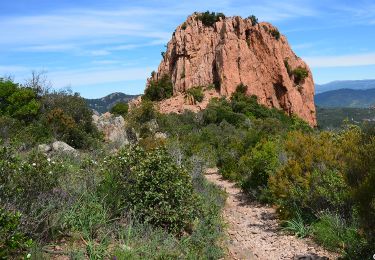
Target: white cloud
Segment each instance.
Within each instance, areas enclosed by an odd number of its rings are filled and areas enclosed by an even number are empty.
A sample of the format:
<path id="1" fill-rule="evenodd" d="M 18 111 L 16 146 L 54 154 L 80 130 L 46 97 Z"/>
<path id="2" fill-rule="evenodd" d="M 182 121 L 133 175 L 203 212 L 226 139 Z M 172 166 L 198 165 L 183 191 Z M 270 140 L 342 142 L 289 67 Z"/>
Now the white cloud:
<path id="1" fill-rule="evenodd" d="M 309 65 L 309 66 L 317 68 L 328 67 L 347 67 L 358 66 L 375 65 L 375 53 L 365 53 L 363 54 L 346 55 L 330 56 L 322 56 L 308 57 L 304 57 L 304 59 Z"/>

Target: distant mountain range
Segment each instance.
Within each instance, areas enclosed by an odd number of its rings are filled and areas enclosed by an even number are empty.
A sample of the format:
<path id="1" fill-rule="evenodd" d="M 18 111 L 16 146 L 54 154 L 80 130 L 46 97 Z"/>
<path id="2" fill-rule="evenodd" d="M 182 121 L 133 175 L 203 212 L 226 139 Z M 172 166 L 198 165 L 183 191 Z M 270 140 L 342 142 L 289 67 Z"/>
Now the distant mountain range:
<path id="1" fill-rule="evenodd" d="M 95 110 L 100 113 L 104 113 L 110 110 L 116 103 L 121 102 L 126 102 L 126 103 L 133 99 L 138 97 L 140 95 L 128 95 L 123 93 L 117 92 L 108 95 L 102 98 L 94 99 L 86 99 L 87 104 L 90 108 Z"/>
<path id="2" fill-rule="evenodd" d="M 375 80 L 347 80 L 343 81 L 334 81 L 326 84 L 318 85 L 320 84 L 315 84 L 315 93 L 317 94 L 329 91 L 340 89 L 362 89 L 360 90 L 375 88 Z"/>
<path id="3" fill-rule="evenodd" d="M 375 88 L 371 89 L 363 90 L 345 89 L 341 89 L 320 93 L 315 96 L 315 104 L 320 107 L 340 107 L 361 108 L 365 108 L 370 107 L 375 105 Z"/>

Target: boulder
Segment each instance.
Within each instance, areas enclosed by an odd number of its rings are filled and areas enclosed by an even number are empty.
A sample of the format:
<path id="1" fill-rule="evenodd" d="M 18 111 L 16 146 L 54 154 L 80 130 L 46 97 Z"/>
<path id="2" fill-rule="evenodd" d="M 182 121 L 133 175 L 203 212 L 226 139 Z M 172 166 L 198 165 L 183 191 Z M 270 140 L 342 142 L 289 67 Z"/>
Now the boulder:
<path id="1" fill-rule="evenodd" d="M 64 142 L 60 141 L 55 141 L 52 145 L 52 150 L 56 152 L 60 152 L 68 154 L 77 155 L 78 155 L 78 153 L 75 149 Z"/>
<path id="2" fill-rule="evenodd" d="M 119 146 L 128 145 L 128 144 L 137 142 L 137 136 L 134 130 L 128 127 L 123 117 L 121 116 L 115 116 L 108 112 L 100 116 L 94 115 L 92 117 L 94 125 L 95 124 L 99 131 L 103 133 L 105 141 L 109 143 L 115 143 Z"/>
<path id="3" fill-rule="evenodd" d="M 51 145 L 45 144 L 42 144 L 38 145 L 38 151 L 45 153 L 49 153 L 48 152 L 52 151 L 52 149 Z"/>

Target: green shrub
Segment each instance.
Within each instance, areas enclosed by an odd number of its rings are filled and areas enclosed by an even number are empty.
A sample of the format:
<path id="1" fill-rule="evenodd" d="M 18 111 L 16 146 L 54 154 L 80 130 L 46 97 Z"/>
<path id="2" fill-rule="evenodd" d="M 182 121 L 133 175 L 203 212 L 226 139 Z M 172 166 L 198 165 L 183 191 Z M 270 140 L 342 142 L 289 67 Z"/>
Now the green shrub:
<path id="1" fill-rule="evenodd" d="M 279 165 L 279 155 L 277 143 L 271 141 L 267 141 L 263 140 L 265 141 L 258 142 L 255 147 L 250 150 L 249 155 L 242 156 L 239 161 L 240 174 L 242 175 L 243 180 L 241 184 L 242 189 L 246 192 L 250 193 L 259 198 L 260 195 L 263 195 L 263 199 L 265 199 L 268 182 L 269 177 L 276 171 Z"/>
<path id="2" fill-rule="evenodd" d="M 172 97 L 173 93 L 173 85 L 171 80 L 169 76 L 167 75 L 163 75 L 160 79 L 156 81 L 152 80 L 149 83 L 142 98 L 142 99 L 146 100 L 155 101 L 159 101 Z"/>
<path id="3" fill-rule="evenodd" d="M 375 183 L 375 165 L 373 159 L 375 155 L 375 137 L 373 133 L 367 134 L 360 131 L 356 127 L 352 130 L 347 131 L 343 138 L 345 138 L 345 160 L 347 163 L 346 177 L 352 193 L 354 202 L 357 206 L 360 219 L 360 225 L 363 229 L 367 237 L 369 244 L 374 245 L 375 241 L 375 192 L 372 185 Z"/>
<path id="4" fill-rule="evenodd" d="M 297 209 L 295 216 L 295 217 L 290 220 L 285 221 L 283 224 L 284 225 L 283 230 L 288 231 L 294 233 L 297 237 L 302 238 L 303 238 L 309 235 L 311 231 L 310 227 L 305 224 L 300 212 Z"/>
<path id="5" fill-rule="evenodd" d="M 187 90 L 187 94 L 192 96 L 193 97 L 195 102 L 202 102 L 204 97 L 204 93 L 203 92 L 202 87 L 195 87 L 191 88 Z"/>
<path id="6" fill-rule="evenodd" d="M 341 150 L 341 145 L 336 142 L 336 138 L 331 133 L 323 132 L 317 135 L 313 134 L 304 134 L 298 131 L 289 133 L 285 142 L 284 148 L 286 153 L 285 163 L 282 166 L 275 174 L 270 177 L 269 186 L 272 193 L 282 211 L 282 215 L 287 216 L 292 215 L 296 207 L 301 209 L 305 217 L 312 217 L 318 212 L 322 210 L 329 210 L 340 213 L 345 214 L 350 211 L 350 206 L 349 191 L 343 173 L 342 163 L 338 160 Z"/>
<path id="7" fill-rule="evenodd" d="M 127 115 L 129 107 L 127 103 L 123 102 L 120 102 L 116 104 L 111 108 L 110 112 L 115 115 L 120 116 L 126 117 L 125 116 Z"/>
<path id="8" fill-rule="evenodd" d="M 176 165 L 164 149 L 158 149 L 148 152 L 146 152 L 139 148 L 134 148 L 129 150 L 122 150 L 118 155 L 111 158 L 111 166 L 106 174 L 106 179 L 105 184 L 111 197 L 110 202 L 114 208 L 129 208 L 134 211 L 141 220 L 163 228 L 174 233 L 179 233 L 190 228 L 194 219 L 194 208 L 196 205 L 196 197 L 194 194 L 190 177 L 184 169 Z"/>
<path id="9" fill-rule="evenodd" d="M 128 117 L 129 122 L 130 121 L 131 125 L 137 128 L 141 128 L 141 125 L 154 119 L 158 116 L 158 114 L 154 107 L 154 103 L 150 101 L 146 100 L 142 100 L 141 105 L 132 109 L 130 114 Z"/>
<path id="10" fill-rule="evenodd" d="M 360 241 L 361 239 L 358 233 L 356 228 L 348 225 L 344 219 L 338 215 L 325 212 L 319 216 L 319 220 L 312 225 L 312 229 L 313 237 L 317 242 L 325 247 L 325 248 L 336 251 L 341 252 L 341 253 L 352 245 L 356 243 L 355 241 Z"/>
<path id="11" fill-rule="evenodd" d="M 296 84 L 300 84 L 307 76 L 308 78 L 308 73 L 307 69 L 302 67 L 299 67 L 295 69 L 292 72 L 292 73 L 294 76 L 294 80 Z"/>
<path id="12" fill-rule="evenodd" d="M 279 40 L 281 36 L 281 35 L 277 28 L 273 28 L 275 29 L 272 29 L 268 32 L 277 40 Z"/>
<path id="13" fill-rule="evenodd" d="M 37 118 L 41 105 L 38 99 L 36 91 L 30 88 L 21 87 L 17 84 L 9 80 L 0 79 L 0 99 L 1 103 L 0 108 L 0 115 L 7 115 L 12 117 L 26 122 L 30 122 Z"/>
<path id="14" fill-rule="evenodd" d="M 284 62 L 285 67 L 289 76 L 292 76 L 293 75 L 293 71 L 287 59 L 285 59 Z"/>
<path id="15" fill-rule="evenodd" d="M 71 207 L 64 211 L 62 216 L 61 223 L 63 229 L 82 233 L 85 237 L 90 238 L 95 238 L 100 230 L 104 228 L 108 224 L 110 219 L 108 211 L 105 207 L 104 203 L 93 193 L 88 192 L 82 194 L 74 203 Z"/>
<path id="16" fill-rule="evenodd" d="M 202 23 L 206 26 L 212 26 L 217 22 L 221 19 L 219 18 L 225 19 L 225 15 L 222 13 L 218 13 L 206 11 L 206 12 L 198 14 L 197 17 L 198 20 L 202 21 Z"/>
<path id="17" fill-rule="evenodd" d="M 182 31 L 183 30 L 186 30 L 187 26 L 186 22 L 184 22 L 181 26 Z"/>
<path id="18" fill-rule="evenodd" d="M 13 213 L 6 210 L 2 207 L 0 207 L 0 259 L 14 259 L 19 258 L 26 255 L 25 254 L 30 248 L 33 242 L 20 230 L 20 225 L 21 213 Z"/>
<path id="19" fill-rule="evenodd" d="M 250 19 L 253 26 L 257 25 L 258 23 L 258 18 L 254 15 L 252 15 L 247 18 Z"/>

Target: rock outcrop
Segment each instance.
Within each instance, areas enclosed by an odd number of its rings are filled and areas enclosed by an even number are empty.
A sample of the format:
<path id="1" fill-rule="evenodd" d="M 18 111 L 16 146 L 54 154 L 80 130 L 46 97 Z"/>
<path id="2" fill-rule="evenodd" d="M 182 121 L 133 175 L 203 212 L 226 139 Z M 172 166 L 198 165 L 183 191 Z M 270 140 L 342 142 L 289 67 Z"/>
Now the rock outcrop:
<path id="1" fill-rule="evenodd" d="M 124 119 L 122 116 L 115 116 L 108 112 L 100 116 L 94 115 L 92 116 L 94 125 L 104 134 L 104 138 L 106 142 L 111 143 L 115 143 L 120 147 L 126 145 L 137 142 L 137 136 L 134 130 L 130 128 L 128 128 Z"/>
<path id="2" fill-rule="evenodd" d="M 206 26 L 197 18 L 197 14 L 193 14 L 181 25 L 176 29 L 168 45 L 158 69 L 149 80 L 158 80 L 164 75 L 170 75 L 174 87 L 172 98 L 159 102 L 160 112 L 181 112 L 185 109 L 190 109 L 194 111 L 204 109 L 207 105 L 210 98 L 218 96 L 230 97 L 240 83 L 248 86 L 247 95 L 257 95 L 259 103 L 281 109 L 290 115 L 297 115 L 314 127 L 316 123 L 316 118 L 314 100 L 314 84 L 311 71 L 305 62 L 298 57 L 291 49 L 285 36 L 279 34 L 277 28 L 270 24 L 265 22 L 253 24 L 251 19 L 244 19 L 238 16 L 234 17 L 221 18 L 212 26 Z M 205 96 L 202 102 L 194 105 L 186 96 L 186 91 L 194 86 L 216 86 L 216 92 L 212 90 L 206 91 Z M 308 75 L 300 81 L 292 72 L 297 68 L 305 68 Z"/>

